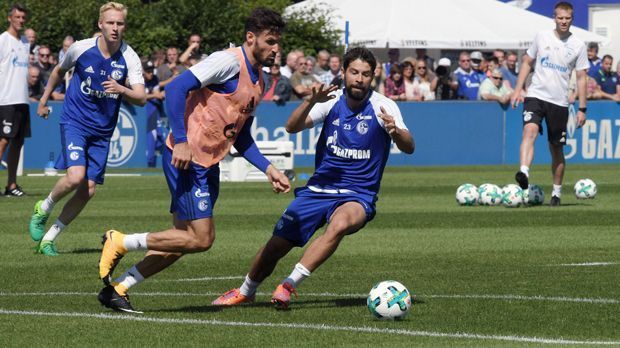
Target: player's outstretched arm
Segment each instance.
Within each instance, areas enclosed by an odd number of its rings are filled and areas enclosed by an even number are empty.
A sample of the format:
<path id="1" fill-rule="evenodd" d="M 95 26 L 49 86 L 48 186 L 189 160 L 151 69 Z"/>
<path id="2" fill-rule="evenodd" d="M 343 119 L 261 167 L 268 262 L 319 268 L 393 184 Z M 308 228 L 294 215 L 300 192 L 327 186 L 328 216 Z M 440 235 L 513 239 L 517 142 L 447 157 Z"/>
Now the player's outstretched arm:
<path id="1" fill-rule="evenodd" d="M 285 127 L 288 133 L 296 133 L 305 129 L 313 127 L 313 121 L 307 117 L 310 111 L 315 104 L 325 102 L 335 98 L 335 95 L 329 95 L 339 88 L 335 85 L 330 86 L 326 89 L 324 89 L 325 85 L 323 83 L 319 88 L 313 87 L 312 90 L 312 96 L 309 100 L 304 100 L 291 114 L 287 122 Z"/>
<path id="2" fill-rule="evenodd" d="M 54 68 L 50 74 L 48 81 L 43 94 L 40 100 L 37 110 L 37 114 L 45 119 L 47 119 L 50 111 L 47 103 L 53 91 L 64 75 L 66 71 L 61 69 L 61 64 L 57 64 Z"/>
<path id="3" fill-rule="evenodd" d="M 280 192 L 288 193 L 291 187 L 288 178 L 274 166 L 270 164 L 267 169 L 265 173 L 266 173 L 268 179 L 272 185 L 273 191 L 276 193 L 282 193 Z"/>
<path id="4" fill-rule="evenodd" d="M 415 143 L 413 138 L 411 134 L 408 130 L 397 127 L 396 123 L 394 118 L 386 112 L 383 106 L 380 107 L 381 112 L 378 116 L 383 120 L 385 129 L 399 149 L 400 150 L 408 154 L 412 154 L 415 149 Z"/>

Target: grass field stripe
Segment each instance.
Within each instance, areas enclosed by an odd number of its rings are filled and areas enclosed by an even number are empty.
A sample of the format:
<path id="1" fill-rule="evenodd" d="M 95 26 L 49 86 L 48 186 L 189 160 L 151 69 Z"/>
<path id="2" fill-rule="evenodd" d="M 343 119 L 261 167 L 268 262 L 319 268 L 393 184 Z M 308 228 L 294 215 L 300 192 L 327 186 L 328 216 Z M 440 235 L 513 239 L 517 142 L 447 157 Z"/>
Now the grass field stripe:
<path id="1" fill-rule="evenodd" d="M 616 262 L 587 262 L 583 263 L 578 263 L 560 264 L 556 266 L 586 266 L 584 267 L 593 266 L 606 266 L 619 264 Z"/>
<path id="2" fill-rule="evenodd" d="M 615 299 L 597 298 L 577 298 L 557 296 L 556 297 L 538 296 L 506 295 L 474 294 L 468 295 L 452 294 L 454 295 L 442 294 L 428 295 L 420 294 L 420 298 L 459 299 L 476 299 L 534 301 L 566 302 L 605 304 L 619 304 L 620 300 Z M 188 292 L 132 292 L 131 294 L 135 296 L 158 297 L 156 296 L 169 297 L 199 297 L 220 296 L 222 292 L 186 293 Z M 20 293 L 0 292 L 0 297 L 41 296 L 96 296 L 98 293 L 78 292 L 24 292 Z M 323 292 L 321 293 L 302 293 L 303 296 L 312 297 L 361 298 L 366 298 L 368 294 L 342 293 L 333 293 Z M 261 292 L 257 292 L 256 296 L 271 296 L 273 293 Z"/>
<path id="3" fill-rule="evenodd" d="M 488 340 L 529 343 L 571 345 L 619 345 L 620 341 L 588 340 L 571 340 L 559 338 L 547 338 L 501 335 L 487 335 L 471 333 L 450 333 L 397 329 L 390 329 L 371 327 L 340 326 L 321 324 L 285 323 L 256 322 L 258 323 L 231 321 L 191 319 L 157 318 L 142 316 L 132 316 L 124 315 L 71 312 L 53 312 L 8 310 L 0 308 L 0 314 L 5 315 L 38 316 L 60 317 L 87 318 L 115 320 L 172 324 L 206 325 L 240 327 L 261 327 L 316 330 L 323 331 L 340 331 L 383 334 L 392 334 L 410 336 Z"/>

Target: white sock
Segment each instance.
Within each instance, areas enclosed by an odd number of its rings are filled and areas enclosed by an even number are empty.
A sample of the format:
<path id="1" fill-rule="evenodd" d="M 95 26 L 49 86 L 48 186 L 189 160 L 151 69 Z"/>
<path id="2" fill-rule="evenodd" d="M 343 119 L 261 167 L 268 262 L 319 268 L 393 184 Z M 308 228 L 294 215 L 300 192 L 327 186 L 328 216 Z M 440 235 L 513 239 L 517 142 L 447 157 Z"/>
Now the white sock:
<path id="1" fill-rule="evenodd" d="M 124 239 L 124 246 L 128 251 L 139 250 L 147 250 L 147 241 L 146 241 L 148 233 L 137 233 L 139 234 L 134 234 L 126 235 Z"/>
<path id="2" fill-rule="evenodd" d="M 254 281 L 248 277 L 250 276 L 246 274 L 245 280 L 241 287 L 240 288 L 240 293 L 245 296 L 248 297 L 253 295 L 256 293 L 257 287 L 262 283 L 260 282 Z"/>
<path id="3" fill-rule="evenodd" d="M 47 214 L 50 214 L 52 211 L 56 203 L 57 202 L 54 202 L 50 193 L 46 199 L 45 199 L 41 205 L 41 209 Z"/>
<path id="4" fill-rule="evenodd" d="M 66 225 L 62 223 L 58 218 L 41 240 L 46 241 L 54 241 L 58 236 L 64 229 Z"/>
<path id="5" fill-rule="evenodd" d="M 561 193 L 562 185 L 559 185 L 553 184 L 553 187 L 552 196 L 555 196 L 559 198 L 561 197 Z"/>
<path id="6" fill-rule="evenodd" d="M 529 178 L 529 167 L 524 165 L 521 165 L 520 167 L 520 171 L 524 173 L 526 176 L 527 177 Z"/>
<path id="7" fill-rule="evenodd" d="M 293 287 L 297 288 L 300 283 L 305 279 L 311 275 L 311 272 L 300 263 L 297 263 L 294 268 L 292 272 L 284 281 L 285 282 L 290 282 Z"/>
<path id="8" fill-rule="evenodd" d="M 118 283 L 126 289 L 128 289 L 144 280 L 144 277 L 140 273 L 135 265 L 127 271 L 121 275 L 121 276 L 114 280 L 114 282 Z"/>

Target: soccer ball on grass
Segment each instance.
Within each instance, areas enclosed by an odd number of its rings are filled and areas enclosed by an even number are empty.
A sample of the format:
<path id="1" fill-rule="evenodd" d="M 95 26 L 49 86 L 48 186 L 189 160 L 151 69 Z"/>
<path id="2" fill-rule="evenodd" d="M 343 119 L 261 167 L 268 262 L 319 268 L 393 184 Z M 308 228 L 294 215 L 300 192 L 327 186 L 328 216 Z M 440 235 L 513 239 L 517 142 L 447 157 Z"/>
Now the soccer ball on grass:
<path id="1" fill-rule="evenodd" d="M 467 183 L 458 187 L 456 193 L 456 200 L 459 205 L 464 205 L 469 206 L 474 205 L 477 203 L 479 195 L 477 186 Z"/>
<path id="2" fill-rule="evenodd" d="M 523 191 L 520 187 L 515 184 L 508 184 L 502 188 L 502 204 L 507 207 L 518 207 L 524 203 L 523 195 Z"/>
<path id="3" fill-rule="evenodd" d="M 592 199 L 596 196 L 597 192 L 597 187 L 595 183 L 589 178 L 578 180 L 574 187 L 575 195 L 577 199 Z"/>
<path id="4" fill-rule="evenodd" d="M 407 288 L 399 282 L 390 280 L 377 283 L 372 288 L 367 298 L 367 306 L 371 314 L 376 318 L 384 320 L 399 320 L 404 318 L 410 310 L 412 302 L 411 295 Z"/>
<path id="5" fill-rule="evenodd" d="M 479 196 L 478 203 L 481 205 L 488 205 L 493 206 L 501 204 L 502 198 L 502 193 L 500 188 L 496 185 L 488 183 L 483 184 L 478 187 Z"/>

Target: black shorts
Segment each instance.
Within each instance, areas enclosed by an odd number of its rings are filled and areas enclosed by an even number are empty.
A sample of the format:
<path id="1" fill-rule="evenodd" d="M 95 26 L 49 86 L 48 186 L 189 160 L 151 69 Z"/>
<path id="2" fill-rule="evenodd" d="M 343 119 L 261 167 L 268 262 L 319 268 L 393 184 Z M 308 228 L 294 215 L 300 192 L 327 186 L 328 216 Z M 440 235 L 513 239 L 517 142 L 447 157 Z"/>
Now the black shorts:
<path id="1" fill-rule="evenodd" d="M 11 105 L 0 105 L 0 138 L 11 138 L 23 139 L 31 136 L 29 104 L 13 104 Z"/>
<path id="2" fill-rule="evenodd" d="M 524 99 L 523 116 L 523 124 L 525 125 L 531 123 L 537 124 L 541 135 L 543 134 L 542 127 L 542 119 L 545 119 L 547 130 L 549 143 L 556 145 L 566 145 L 566 134 L 568 118 L 568 107 L 563 107 L 540 99 L 528 97 Z"/>

